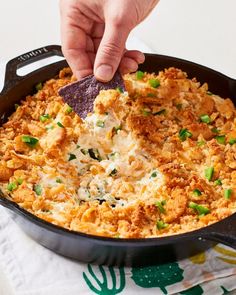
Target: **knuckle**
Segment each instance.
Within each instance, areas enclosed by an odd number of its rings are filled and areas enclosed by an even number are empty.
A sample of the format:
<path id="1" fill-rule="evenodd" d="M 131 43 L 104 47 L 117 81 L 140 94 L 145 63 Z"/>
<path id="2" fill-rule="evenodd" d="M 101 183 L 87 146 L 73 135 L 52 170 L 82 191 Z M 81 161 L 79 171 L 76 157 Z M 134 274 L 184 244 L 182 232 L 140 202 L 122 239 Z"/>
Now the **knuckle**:
<path id="1" fill-rule="evenodd" d="M 65 44 L 66 45 L 62 45 L 62 51 L 63 55 L 67 58 L 72 57 L 76 54 L 76 50 L 72 48 L 70 48 Z"/>
<path id="2" fill-rule="evenodd" d="M 124 25 L 126 22 L 123 17 L 116 17 L 112 19 L 112 24 L 117 27 L 119 27 L 124 26 Z"/>
<path id="3" fill-rule="evenodd" d="M 120 28 L 125 27 L 129 27 L 130 23 L 127 19 L 127 18 L 122 17 L 124 16 L 115 16 L 117 17 L 113 17 L 111 21 L 112 25 L 115 27 Z"/>
<path id="4" fill-rule="evenodd" d="M 133 22 L 127 14 L 128 13 L 119 12 L 121 13 L 116 14 L 112 14 L 109 16 L 109 20 L 111 24 L 115 27 L 120 29 L 125 28 L 129 28 L 130 30 L 133 25 Z"/>
<path id="5" fill-rule="evenodd" d="M 114 42 L 110 42 L 106 44 L 101 48 L 101 52 L 104 56 L 115 58 L 120 58 L 121 53 L 123 49 L 117 44 Z"/>

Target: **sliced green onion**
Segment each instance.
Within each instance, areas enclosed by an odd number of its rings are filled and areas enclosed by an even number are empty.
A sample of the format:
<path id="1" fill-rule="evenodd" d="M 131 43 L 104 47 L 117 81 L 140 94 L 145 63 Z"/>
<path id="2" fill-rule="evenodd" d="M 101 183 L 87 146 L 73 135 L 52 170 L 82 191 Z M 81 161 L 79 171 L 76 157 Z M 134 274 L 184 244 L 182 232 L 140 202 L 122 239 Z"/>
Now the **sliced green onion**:
<path id="1" fill-rule="evenodd" d="M 19 178 L 16 180 L 19 185 L 21 185 L 23 183 L 23 179 Z"/>
<path id="2" fill-rule="evenodd" d="M 76 155 L 75 155 L 71 153 L 70 152 L 68 161 L 72 161 L 72 160 L 76 159 Z"/>
<path id="3" fill-rule="evenodd" d="M 154 171 L 153 173 L 152 171 L 151 178 L 154 178 L 158 176 L 156 175 L 158 175 L 156 171 Z"/>
<path id="4" fill-rule="evenodd" d="M 187 130 L 189 129 L 183 128 L 185 129 L 181 129 L 179 132 L 179 137 L 181 141 L 184 141 L 188 138 L 192 137 L 192 133 L 189 131 Z"/>
<path id="5" fill-rule="evenodd" d="M 35 147 L 39 140 L 36 138 L 32 137 L 28 135 L 23 135 L 21 138 L 22 142 L 26 143 L 27 145 L 31 147 Z"/>
<path id="6" fill-rule="evenodd" d="M 88 149 L 89 156 L 94 159 L 100 162 L 101 160 L 102 162 L 102 159 L 98 150 L 99 149 Z"/>
<path id="7" fill-rule="evenodd" d="M 231 190 L 233 189 L 228 189 L 224 190 L 224 197 L 229 200 L 231 197 L 233 191 Z"/>
<path id="8" fill-rule="evenodd" d="M 215 137 L 215 138 L 219 144 L 225 144 L 226 143 L 226 139 L 225 135 L 219 135 Z"/>
<path id="9" fill-rule="evenodd" d="M 114 168 L 110 173 L 109 176 L 115 176 L 117 173 L 118 172 L 117 169 Z"/>
<path id="10" fill-rule="evenodd" d="M 181 110 L 183 106 L 180 102 L 179 104 L 177 104 L 175 105 L 178 110 Z"/>
<path id="11" fill-rule="evenodd" d="M 157 112 L 153 113 L 153 115 L 165 115 L 166 113 L 166 109 L 163 109 Z"/>
<path id="12" fill-rule="evenodd" d="M 89 154 L 88 153 L 88 150 L 86 149 L 82 149 L 84 148 L 80 149 L 81 153 L 85 155 Z"/>
<path id="13" fill-rule="evenodd" d="M 154 88 L 156 88 L 160 86 L 160 81 L 157 79 L 151 79 L 148 81 L 150 86 Z"/>
<path id="14" fill-rule="evenodd" d="M 52 117 L 48 114 L 44 114 L 46 115 L 41 115 L 39 119 L 40 119 L 41 122 L 44 122 L 51 118 Z"/>
<path id="15" fill-rule="evenodd" d="M 57 125 L 61 128 L 65 128 L 61 122 L 57 122 Z"/>
<path id="16" fill-rule="evenodd" d="M 222 181 L 220 179 L 216 179 L 214 183 L 216 185 L 222 185 Z"/>
<path id="17" fill-rule="evenodd" d="M 197 146 L 200 147 L 204 145 L 205 145 L 206 142 L 202 140 L 197 142 Z"/>
<path id="18" fill-rule="evenodd" d="M 60 178 L 56 178 L 56 183 L 62 183 L 62 180 Z"/>
<path id="19" fill-rule="evenodd" d="M 144 73 L 141 71 L 137 71 L 136 74 L 136 79 L 138 80 L 142 80 L 144 76 Z"/>
<path id="20" fill-rule="evenodd" d="M 217 134 L 221 131 L 215 127 L 214 127 L 210 130 L 214 133 Z"/>
<path id="21" fill-rule="evenodd" d="M 206 94 L 210 96 L 214 94 L 213 93 L 209 91 L 205 92 L 208 93 Z"/>
<path id="22" fill-rule="evenodd" d="M 44 129 L 48 130 L 46 131 L 54 129 L 54 126 L 49 126 Z"/>
<path id="23" fill-rule="evenodd" d="M 68 105 L 67 109 L 66 110 L 67 115 L 68 114 L 72 112 L 73 110 L 73 108 Z"/>
<path id="24" fill-rule="evenodd" d="M 200 120 L 205 123 L 208 124 L 211 122 L 211 118 L 208 116 L 210 115 L 204 114 L 200 116 Z"/>
<path id="25" fill-rule="evenodd" d="M 33 186 L 35 187 L 33 189 L 38 196 L 42 195 L 42 189 L 41 185 L 37 184 Z"/>
<path id="26" fill-rule="evenodd" d="M 14 106 L 16 111 L 17 110 L 19 106 L 19 104 L 15 104 Z"/>
<path id="27" fill-rule="evenodd" d="M 152 111 L 148 109 L 144 109 L 143 108 L 142 113 L 144 116 L 148 116 L 152 114 L 151 112 Z"/>
<path id="28" fill-rule="evenodd" d="M 104 121 L 99 120 L 96 122 L 96 126 L 102 128 L 104 128 L 105 125 Z"/>
<path id="29" fill-rule="evenodd" d="M 190 208 L 196 211 L 197 212 L 199 216 L 203 216 L 209 214 L 210 212 L 210 210 L 208 208 L 201 205 L 199 205 L 193 202 L 190 202 L 189 204 L 189 208 Z"/>
<path id="30" fill-rule="evenodd" d="M 156 225 L 159 230 L 164 229 L 168 227 L 168 224 L 161 220 L 157 221 Z"/>
<path id="31" fill-rule="evenodd" d="M 214 168 L 212 167 L 208 167 L 210 168 L 206 168 L 205 171 L 205 178 L 209 181 L 211 181 L 214 173 Z"/>
<path id="32" fill-rule="evenodd" d="M 37 91 L 41 90 L 43 87 L 42 82 L 41 82 L 39 83 L 38 83 L 35 87 Z"/>
<path id="33" fill-rule="evenodd" d="M 16 182 L 12 182 L 7 185 L 7 190 L 10 191 L 15 191 L 13 190 L 17 189 L 18 185 Z"/>
<path id="34" fill-rule="evenodd" d="M 194 188 L 193 193 L 195 196 L 199 196 L 203 194 L 202 193 L 199 189 L 195 189 Z"/>
<path id="35" fill-rule="evenodd" d="M 232 138 L 229 140 L 229 144 L 232 145 L 236 143 L 236 138 Z"/>
<path id="36" fill-rule="evenodd" d="M 157 201 L 155 204 L 159 210 L 161 214 L 162 212 L 164 214 L 166 211 L 164 207 L 165 204 L 166 206 L 166 201 L 164 200 L 162 201 Z"/>
<path id="37" fill-rule="evenodd" d="M 124 93 L 123 89 L 121 87 L 117 87 L 116 90 L 120 93 Z"/>

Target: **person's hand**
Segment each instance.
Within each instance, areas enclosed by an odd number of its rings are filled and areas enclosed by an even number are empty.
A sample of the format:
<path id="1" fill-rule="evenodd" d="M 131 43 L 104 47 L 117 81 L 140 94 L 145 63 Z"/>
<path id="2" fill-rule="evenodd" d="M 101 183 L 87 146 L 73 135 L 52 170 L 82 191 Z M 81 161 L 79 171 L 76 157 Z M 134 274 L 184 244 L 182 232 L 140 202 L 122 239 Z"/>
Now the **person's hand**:
<path id="1" fill-rule="evenodd" d="M 144 63 L 144 55 L 138 51 L 129 51 L 125 49 L 125 44 L 131 30 L 145 18 L 153 9 L 159 0 L 60 0 L 61 22 L 61 30 L 62 48 L 64 55 L 77 78 L 79 79 L 88 75 L 94 73 L 97 79 L 105 82 L 111 80 L 118 67 L 122 73 L 136 71 L 139 63 Z"/>

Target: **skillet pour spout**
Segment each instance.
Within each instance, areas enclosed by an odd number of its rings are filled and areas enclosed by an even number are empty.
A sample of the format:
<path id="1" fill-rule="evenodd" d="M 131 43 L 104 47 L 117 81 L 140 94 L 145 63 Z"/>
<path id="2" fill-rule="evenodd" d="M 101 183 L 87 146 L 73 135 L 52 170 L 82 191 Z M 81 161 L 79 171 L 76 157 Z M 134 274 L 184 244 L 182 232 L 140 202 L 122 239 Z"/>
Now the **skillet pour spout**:
<path id="1" fill-rule="evenodd" d="M 29 236 L 42 245 L 61 255 L 89 263 L 113 265 L 118 265 L 137 266 L 155 264 L 178 260 L 195 254 L 205 250 L 219 242 L 223 243 L 236 249 L 236 214 L 216 223 L 201 229 L 183 234 L 158 238 L 138 239 L 118 239 L 95 236 L 71 231 L 52 224 L 40 219 L 17 205 L 13 202 L 0 191 L 0 204 L 9 209 L 15 221 Z M 65 60 L 47 65 L 24 76 L 17 75 L 17 70 L 33 62 L 52 56 L 62 56 L 61 47 L 56 45 L 49 45 L 21 55 L 8 62 L 6 67 L 5 84 L 0 96 L 0 112 L 1 124 L 14 110 L 14 105 L 27 95 L 34 92 L 35 85 L 45 81 L 56 76 L 61 69 L 68 66 Z M 213 70 L 194 63 L 173 57 L 151 54 L 146 54 L 146 61 L 140 68 L 140 70 L 151 72 L 157 72 L 165 68 L 172 67 L 180 68 L 187 73 L 190 78 L 196 77 L 201 83 L 207 82 L 211 90 L 221 96 L 226 98 L 230 97 L 236 104 L 236 80 L 233 79 Z"/>

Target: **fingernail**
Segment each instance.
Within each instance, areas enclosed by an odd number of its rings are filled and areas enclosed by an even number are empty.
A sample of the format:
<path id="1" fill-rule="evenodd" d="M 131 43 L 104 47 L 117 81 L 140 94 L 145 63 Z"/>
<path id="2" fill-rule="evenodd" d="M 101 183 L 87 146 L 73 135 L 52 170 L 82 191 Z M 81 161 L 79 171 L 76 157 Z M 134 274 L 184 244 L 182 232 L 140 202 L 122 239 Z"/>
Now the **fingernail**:
<path id="1" fill-rule="evenodd" d="M 95 71 L 95 75 L 98 80 L 106 82 L 107 81 L 111 80 L 112 79 L 113 71 L 113 70 L 112 66 L 105 64 L 103 64 L 99 66 Z"/>

